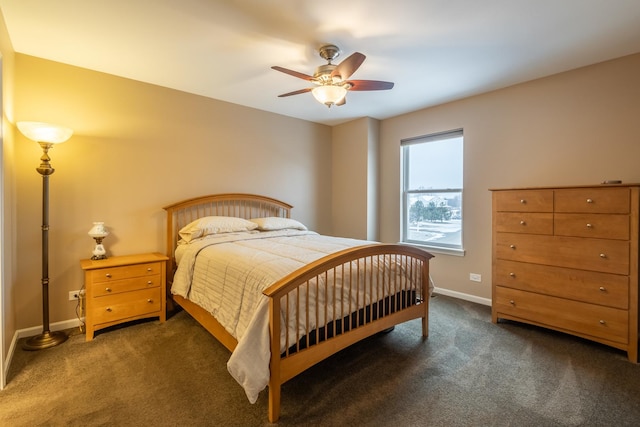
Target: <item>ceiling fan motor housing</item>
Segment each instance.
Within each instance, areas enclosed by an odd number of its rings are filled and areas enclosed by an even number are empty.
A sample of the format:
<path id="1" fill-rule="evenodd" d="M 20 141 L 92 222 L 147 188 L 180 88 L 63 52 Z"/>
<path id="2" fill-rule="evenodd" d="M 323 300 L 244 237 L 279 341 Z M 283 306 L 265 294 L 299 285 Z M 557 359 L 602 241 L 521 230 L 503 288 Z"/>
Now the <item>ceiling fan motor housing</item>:
<path id="1" fill-rule="evenodd" d="M 319 48 L 319 55 L 330 63 L 334 60 L 340 55 L 341 51 L 338 47 L 332 44 L 326 44 L 328 45 L 324 45 Z"/>

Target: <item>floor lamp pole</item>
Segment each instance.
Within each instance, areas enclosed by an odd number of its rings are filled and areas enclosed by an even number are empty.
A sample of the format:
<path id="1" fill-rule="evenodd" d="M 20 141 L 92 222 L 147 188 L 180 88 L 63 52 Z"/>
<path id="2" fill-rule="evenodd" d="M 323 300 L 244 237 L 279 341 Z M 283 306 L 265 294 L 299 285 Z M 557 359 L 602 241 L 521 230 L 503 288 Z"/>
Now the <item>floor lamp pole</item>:
<path id="1" fill-rule="evenodd" d="M 43 322 L 43 332 L 26 340 L 23 345 L 23 349 L 28 350 L 39 350 L 55 346 L 67 340 L 67 334 L 61 331 L 50 331 L 49 318 L 49 304 L 48 287 L 49 283 L 48 270 L 48 242 L 49 220 L 49 176 L 55 171 L 51 166 L 49 162 L 48 150 L 51 148 L 52 144 L 40 142 L 42 148 L 44 153 L 41 158 L 42 162 L 40 166 L 36 169 L 42 176 L 43 180 L 42 203 L 42 280 L 41 278 L 42 290 Z"/>

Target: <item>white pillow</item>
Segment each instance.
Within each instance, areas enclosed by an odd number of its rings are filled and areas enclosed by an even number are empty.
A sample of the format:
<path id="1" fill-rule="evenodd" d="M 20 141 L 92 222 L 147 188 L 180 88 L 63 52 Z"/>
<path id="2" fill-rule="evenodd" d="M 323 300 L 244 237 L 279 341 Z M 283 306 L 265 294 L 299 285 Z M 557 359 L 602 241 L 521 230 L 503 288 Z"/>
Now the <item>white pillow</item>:
<path id="1" fill-rule="evenodd" d="M 301 223 L 295 220 L 289 218 L 277 217 L 266 217 L 262 218 L 254 218 L 249 220 L 256 224 L 258 229 L 262 231 L 271 231 L 284 229 L 288 229 L 307 230 L 307 227 Z"/>
<path id="2" fill-rule="evenodd" d="M 180 237 L 187 243 L 194 239 L 209 235 L 232 232 L 249 231 L 256 229 L 259 226 L 255 223 L 242 218 L 221 216 L 207 216 L 194 221 L 182 228 L 179 232 Z"/>

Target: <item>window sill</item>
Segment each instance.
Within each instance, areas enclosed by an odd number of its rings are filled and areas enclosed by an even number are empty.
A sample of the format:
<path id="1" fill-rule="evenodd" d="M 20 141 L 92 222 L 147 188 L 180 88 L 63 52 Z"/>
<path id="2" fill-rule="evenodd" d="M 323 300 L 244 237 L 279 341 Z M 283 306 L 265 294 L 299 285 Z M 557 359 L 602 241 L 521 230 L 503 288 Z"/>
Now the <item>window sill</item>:
<path id="1" fill-rule="evenodd" d="M 465 256 L 465 249 L 457 249 L 437 247 L 431 246 L 415 243 L 403 242 L 399 242 L 399 244 L 414 246 L 424 249 L 431 253 L 436 254 L 442 254 L 447 255 L 458 256 L 462 257 Z"/>

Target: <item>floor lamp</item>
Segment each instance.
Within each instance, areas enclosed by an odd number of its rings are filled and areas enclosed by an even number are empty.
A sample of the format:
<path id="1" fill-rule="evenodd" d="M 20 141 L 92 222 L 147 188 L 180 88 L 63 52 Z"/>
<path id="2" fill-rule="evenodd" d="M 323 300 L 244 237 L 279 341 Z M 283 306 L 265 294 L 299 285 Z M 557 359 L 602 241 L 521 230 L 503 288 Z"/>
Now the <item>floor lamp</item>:
<path id="1" fill-rule="evenodd" d="M 49 210 L 49 177 L 54 171 L 50 164 L 49 150 L 55 144 L 64 142 L 70 138 L 73 132 L 71 129 L 40 122 L 18 122 L 17 126 L 21 133 L 31 140 L 38 142 L 43 151 L 40 166 L 35 170 L 42 175 L 43 181 L 42 204 L 42 280 L 43 332 L 26 340 L 23 345 L 24 350 L 39 350 L 55 346 L 67 340 L 67 334 L 61 331 L 49 331 L 49 308 L 48 287 L 49 283 L 48 270 L 48 236 L 49 226 L 48 222 Z"/>

